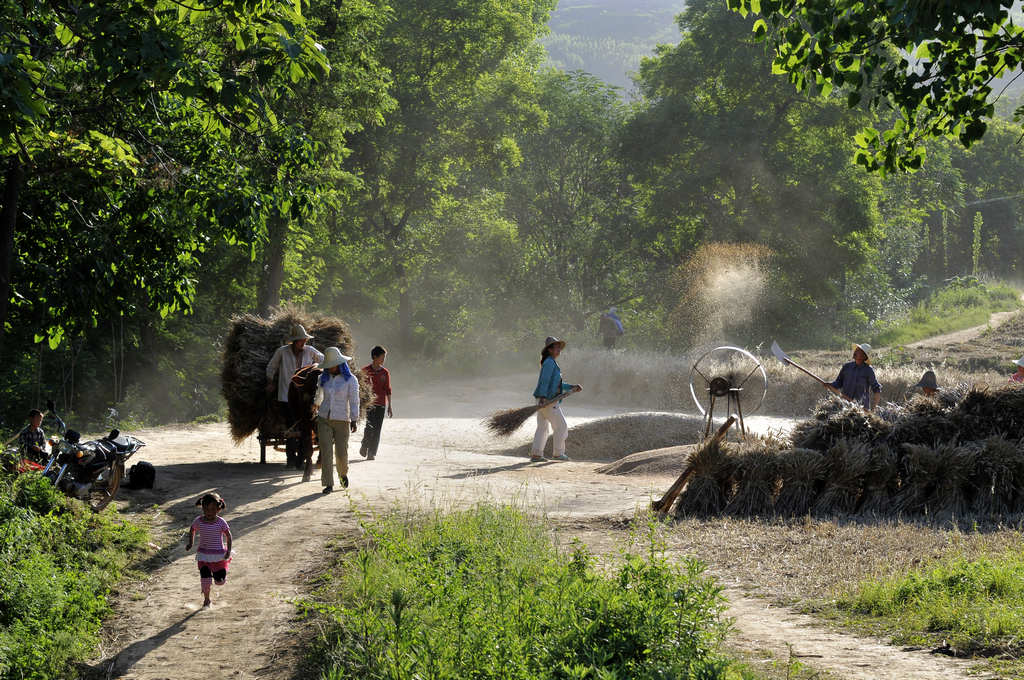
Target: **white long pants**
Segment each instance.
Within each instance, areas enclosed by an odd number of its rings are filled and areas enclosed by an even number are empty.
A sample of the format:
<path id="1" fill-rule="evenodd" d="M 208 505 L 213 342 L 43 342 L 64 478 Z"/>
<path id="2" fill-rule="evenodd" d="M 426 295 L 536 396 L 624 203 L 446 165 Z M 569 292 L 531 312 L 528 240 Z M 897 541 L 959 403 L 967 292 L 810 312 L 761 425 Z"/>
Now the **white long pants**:
<path id="1" fill-rule="evenodd" d="M 539 409 L 536 414 L 537 424 L 531 455 L 536 456 L 542 456 L 549 434 L 549 424 L 554 436 L 553 443 L 553 458 L 564 454 L 568 435 L 568 429 L 567 424 L 559 404 L 555 404 Z"/>

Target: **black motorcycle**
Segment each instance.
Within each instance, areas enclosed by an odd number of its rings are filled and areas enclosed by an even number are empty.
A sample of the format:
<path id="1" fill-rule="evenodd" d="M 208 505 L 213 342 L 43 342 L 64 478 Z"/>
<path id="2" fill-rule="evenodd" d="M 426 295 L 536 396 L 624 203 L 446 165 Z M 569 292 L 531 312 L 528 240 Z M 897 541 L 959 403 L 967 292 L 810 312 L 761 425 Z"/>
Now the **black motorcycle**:
<path id="1" fill-rule="evenodd" d="M 86 502 L 95 511 L 101 510 L 113 500 L 125 476 L 125 462 L 146 444 L 131 435 L 123 435 L 115 428 L 104 438 L 81 442 L 79 432 L 66 428 L 63 421 L 54 414 L 60 435 L 49 438 L 51 453 L 41 473 L 52 481 L 55 486 L 66 494 Z"/>

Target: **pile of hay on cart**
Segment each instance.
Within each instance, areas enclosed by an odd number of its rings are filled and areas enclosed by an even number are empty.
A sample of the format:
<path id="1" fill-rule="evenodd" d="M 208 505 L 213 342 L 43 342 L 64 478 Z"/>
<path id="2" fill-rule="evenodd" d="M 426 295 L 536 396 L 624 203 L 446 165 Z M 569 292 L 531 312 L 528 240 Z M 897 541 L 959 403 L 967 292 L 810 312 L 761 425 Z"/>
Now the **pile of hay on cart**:
<path id="1" fill-rule="evenodd" d="M 818 404 L 811 418 L 797 424 L 788 437 L 767 436 L 740 443 L 708 441 L 691 455 L 686 469 L 689 479 L 674 508 L 678 516 L 730 514 L 741 516 L 861 515 L 922 516 L 938 518 L 1004 516 L 1024 511 L 1024 386 L 1007 386 L 995 389 L 960 387 L 942 393 L 939 398 L 916 397 L 905 405 L 887 404 L 873 413 L 832 395 Z"/>
<path id="2" fill-rule="evenodd" d="M 267 393 L 266 368 L 277 348 L 285 344 L 290 330 L 296 324 L 301 324 L 313 338 L 308 343 L 322 352 L 329 346 L 338 347 L 345 355 L 354 356 L 355 345 L 348 325 L 339 318 L 307 315 L 298 310 L 285 308 L 275 313 L 269 319 L 250 314 L 234 317 L 224 344 L 223 363 L 221 374 L 223 395 L 227 403 L 231 435 L 237 445 L 258 430 L 264 433 L 282 433 L 287 429 L 274 405 L 277 390 Z M 353 361 L 349 364 L 360 380 L 360 399 L 364 411 L 373 395 L 369 379 L 357 372 Z"/>

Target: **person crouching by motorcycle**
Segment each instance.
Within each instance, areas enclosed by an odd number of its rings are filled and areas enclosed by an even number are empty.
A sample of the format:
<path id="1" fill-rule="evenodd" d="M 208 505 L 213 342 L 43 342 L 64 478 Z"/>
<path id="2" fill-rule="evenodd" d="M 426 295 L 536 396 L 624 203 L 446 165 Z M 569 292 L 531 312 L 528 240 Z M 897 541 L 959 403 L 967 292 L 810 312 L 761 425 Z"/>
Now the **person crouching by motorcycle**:
<path id="1" fill-rule="evenodd" d="M 196 534 L 199 534 L 196 556 L 201 579 L 201 587 L 204 598 L 203 607 L 211 607 L 211 584 L 222 585 L 226 582 L 227 571 L 231 561 L 232 537 L 228 523 L 218 515 L 226 506 L 224 500 L 217 493 L 207 493 L 195 503 L 202 508 L 202 515 L 196 517 L 190 528 L 186 547 L 186 551 L 191 549 Z"/>
<path id="2" fill-rule="evenodd" d="M 29 411 L 29 424 L 19 432 L 19 440 L 22 456 L 27 459 L 37 463 L 44 463 L 48 457 L 45 448 L 45 435 L 41 427 L 43 416 L 42 412 L 34 408 Z"/>

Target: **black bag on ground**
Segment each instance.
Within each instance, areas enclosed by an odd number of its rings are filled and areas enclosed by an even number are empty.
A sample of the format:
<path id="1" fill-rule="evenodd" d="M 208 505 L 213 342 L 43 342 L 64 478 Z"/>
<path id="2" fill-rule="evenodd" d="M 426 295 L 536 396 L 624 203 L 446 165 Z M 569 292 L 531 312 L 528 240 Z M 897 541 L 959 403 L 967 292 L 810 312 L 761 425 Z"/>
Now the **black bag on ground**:
<path id="1" fill-rule="evenodd" d="M 152 489 L 154 485 L 156 472 L 154 467 L 150 462 L 142 461 L 131 466 L 127 475 L 128 488 L 135 489 Z"/>

